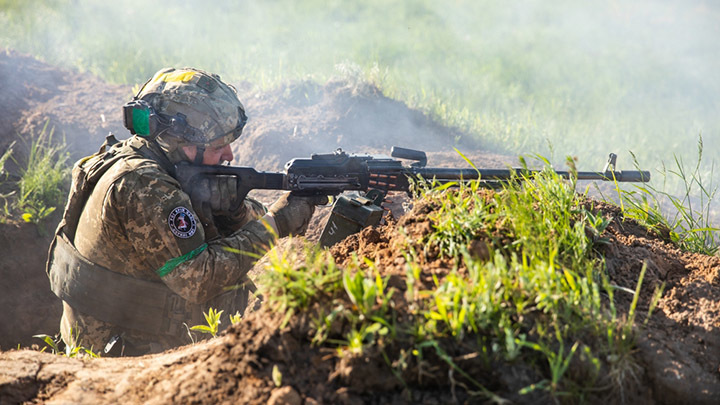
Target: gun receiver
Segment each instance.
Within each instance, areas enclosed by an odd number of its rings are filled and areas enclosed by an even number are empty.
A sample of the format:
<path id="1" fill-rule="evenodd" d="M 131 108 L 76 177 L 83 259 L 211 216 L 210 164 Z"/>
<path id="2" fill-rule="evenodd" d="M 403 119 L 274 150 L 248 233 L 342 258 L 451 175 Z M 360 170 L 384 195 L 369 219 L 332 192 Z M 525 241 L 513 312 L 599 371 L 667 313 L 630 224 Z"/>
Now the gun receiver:
<path id="1" fill-rule="evenodd" d="M 309 158 L 295 158 L 286 163 L 284 172 L 259 172 L 249 167 L 193 165 L 182 161 L 176 168 L 177 179 L 185 190 L 191 190 L 195 182 L 203 176 L 236 176 L 238 185 L 238 196 L 243 198 L 253 189 L 289 190 L 300 195 L 338 195 L 346 191 L 357 191 L 367 193 L 363 196 L 352 198 L 340 197 L 336 202 L 331 216 L 321 239 L 321 245 L 330 245 L 365 227 L 379 223 L 382 212 L 381 205 L 387 191 L 410 191 L 411 179 L 423 178 L 440 184 L 462 181 L 479 180 L 489 187 L 496 187 L 512 179 L 515 173 L 532 174 L 540 171 L 522 168 L 500 169 L 449 168 L 428 168 L 426 152 L 397 147 L 392 147 L 391 158 L 366 155 L 350 155 L 340 149 L 328 154 L 315 154 Z M 556 171 L 563 179 L 575 176 L 579 180 L 591 180 L 629 182 L 648 182 L 651 174 L 647 171 L 620 171 L 615 169 L 617 156 L 612 152 L 604 169 L 599 172 L 584 172 Z M 406 166 L 399 159 L 414 161 Z M 338 225 L 340 219 L 348 223 L 342 226 Z"/>

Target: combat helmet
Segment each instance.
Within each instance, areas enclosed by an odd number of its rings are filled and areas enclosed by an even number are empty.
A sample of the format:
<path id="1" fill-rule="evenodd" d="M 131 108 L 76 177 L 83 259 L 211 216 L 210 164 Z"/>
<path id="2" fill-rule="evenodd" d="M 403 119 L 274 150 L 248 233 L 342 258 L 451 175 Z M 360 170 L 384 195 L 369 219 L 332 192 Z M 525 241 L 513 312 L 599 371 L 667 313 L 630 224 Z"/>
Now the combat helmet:
<path id="1" fill-rule="evenodd" d="M 143 85 L 132 101 L 123 106 L 125 125 L 133 134 L 170 141 L 177 146 L 186 145 L 193 145 L 203 148 L 210 145 L 219 146 L 229 144 L 240 136 L 247 119 L 242 103 L 238 99 L 235 89 L 222 81 L 218 75 L 193 68 L 166 68 L 159 71 Z"/>

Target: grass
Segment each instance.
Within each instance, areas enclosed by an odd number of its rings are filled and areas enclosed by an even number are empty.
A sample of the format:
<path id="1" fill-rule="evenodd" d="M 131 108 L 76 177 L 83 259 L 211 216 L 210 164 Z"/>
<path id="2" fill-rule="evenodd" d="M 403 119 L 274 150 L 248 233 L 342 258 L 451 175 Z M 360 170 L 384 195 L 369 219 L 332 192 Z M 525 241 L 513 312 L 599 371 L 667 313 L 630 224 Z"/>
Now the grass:
<path id="1" fill-rule="evenodd" d="M 19 190 L 15 206 L 22 212 L 22 218 L 27 222 L 38 223 L 52 213 L 58 206 L 62 206 L 66 197 L 67 183 L 70 170 L 68 164 L 69 155 L 63 142 L 53 142 L 53 129 L 48 130 L 48 123 L 47 121 L 40 134 L 31 141 L 26 164 L 21 174 L 21 178 L 18 184 Z"/>
<path id="2" fill-rule="evenodd" d="M 16 192 L 11 185 L 8 184 L 9 173 L 5 168 L 5 166 L 12 156 L 15 142 L 12 142 L 7 148 L 5 152 L 0 157 L 0 198 L 3 202 L 3 211 L 0 215 L 0 223 L 5 223 L 10 215 L 9 203 L 8 200 Z"/>
<path id="3" fill-rule="evenodd" d="M 5 165 L 7 161 L 9 161 L 10 158 L 12 154 L 14 145 L 15 145 L 15 141 L 8 146 L 6 150 L 0 157 L 0 179 L 5 180 L 5 179 L 8 175 L 8 174 L 5 169 Z"/>
<path id="4" fill-rule="evenodd" d="M 455 190 L 437 188 L 424 191 L 423 200 L 434 208 L 429 217 L 434 231 L 420 240 L 407 239 L 399 254 L 407 259 L 404 295 L 388 285 L 388 279 L 370 259 L 357 257 L 344 268 L 339 268 L 325 250 L 309 247 L 301 254 L 295 250 L 272 253 L 264 286 L 273 310 L 283 313 L 287 323 L 299 311 L 310 311 L 316 321 L 312 341 L 317 345 L 336 347 L 337 356 L 357 356 L 380 352 L 404 384 L 419 383 L 431 371 L 421 369 L 433 355 L 447 365 L 453 386 L 464 385 L 468 391 L 489 400 L 501 401 L 489 387 L 498 386 L 487 374 L 469 370 L 457 359 L 477 357 L 479 364 L 527 364 L 536 378 L 518 393 L 525 395 L 545 395 L 546 400 L 560 401 L 612 395 L 624 401 L 628 388 L 639 382 L 640 366 L 634 361 L 635 334 L 642 323 L 634 321 L 643 272 L 627 317 L 620 316 L 614 306 L 613 291 L 595 247 L 606 242 L 594 235 L 601 235 L 611 220 L 588 208 L 587 200 L 575 192 L 575 185 L 549 170 L 509 183 L 500 191 L 481 190 L 479 181 Z M 426 260 L 437 255 L 452 259 L 455 264 L 445 275 L 433 275 L 431 284 L 427 284 Z M 489 254 L 477 256 L 472 248 L 474 241 L 483 241 Z M 409 313 L 398 320 L 398 307 Z M 657 290 L 654 303 L 660 298 Z"/>
<path id="5" fill-rule="evenodd" d="M 697 155 L 695 161 L 689 168 L 681 157 L 674 155 L 674 166 L 668 168 L 664 165 L 660 173 L 663 186 L 656 187 L 650 184 L 644 184 L 628 190 L 617 188 L 618 200 L 625 217 L 634 219 L 660 234 L 667 234 L 668 239 L 686 251 L 711 255 L 716 255 L 720 249 L 720 229 L 712 224 L 719 218 L 714 203 L 718 188 L 714 181 L 714 163 L 712 164 L 709 176 L 705 176 L 701 170 L 704 150 L 703 138 L 699 137 L 697 144 Z M 682 193 L 677 194 L 675 186 L 671 191 L 667 191 L 668 182 L 674 182 L 681 185 Z"/>
<path id="6" fill-rule="evenodd" d="M 15 218 L 40 225 L 42 221 L 50 215 L 59 207 L 64 205 L 69 184 L 70 168 L 68 162 L 69 156 L 64 142 L 59 142 L 53 139 L 53 129 L 48 129 L 49 123 L 47 122 L 38 136 L 31 134 L 28 139 L 22 138 L 28 152 L 25 157 L 16 159 L 12 147 L 8 148 L 0 160 L 0 170 L 10 158 L 20 168 L 19 175 L 12 178 L 0 171 L 0 181 L 5 182 L 4 187 L 13 190 L 0 196 L 4 201 L 4 220 Z"/>

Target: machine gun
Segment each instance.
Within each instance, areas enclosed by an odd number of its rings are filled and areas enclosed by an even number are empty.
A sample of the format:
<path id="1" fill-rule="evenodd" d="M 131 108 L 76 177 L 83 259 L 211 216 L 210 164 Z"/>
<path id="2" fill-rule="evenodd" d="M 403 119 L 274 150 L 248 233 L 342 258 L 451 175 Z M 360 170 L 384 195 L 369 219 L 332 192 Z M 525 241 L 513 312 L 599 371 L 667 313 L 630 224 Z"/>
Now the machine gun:
<path id="1" fill-rule="evenodd" d="M 320 245 L 330 246 L 368 226 L 380 224 L 383 212 L 382 204 L 388 191 L 409 191 L 414 180 L 420 178 L 440 184 L 480 179 L 486 187 L 497 187 L 513 178 L 514 172 L 532 174 L 540 171 L 521 168 L 506 169 L 442 168 L 428 168 L 426 152 L 397 147 L 391 149 L 391 158 L 365 155 L 350 155 L 340 149 L 328 154 L 315 154 L 308 158 L 296 158 L 286 163 L 284 172 L 258 172 L 254 168 L 217 165 L 194 165 L 184 162 L 177 165 L 176 174 L 183 187 L 189 189 L 199 176 L 236 176 L 238 185 L 238 197 L 243 198 L 253 189 L 288 190 L 299 195 L 338 195 L 346 191 L 357 191 L 361 194 L 355 197 L 341 196 L 334 203 L 332 213 L 322 233 Z M 607 164 L 602 172 L 583 172 L 555 171 L 559 175 L 567 179 L 574 175 L 578 180 L 591 180 L 629 182 L 648 182 L 651 174 L 647 171 L 620 171 L 615 169 L 617 156 L 611 153 Z M 413 161 L 405 166 L 402 161 L 395 158 Z"/>

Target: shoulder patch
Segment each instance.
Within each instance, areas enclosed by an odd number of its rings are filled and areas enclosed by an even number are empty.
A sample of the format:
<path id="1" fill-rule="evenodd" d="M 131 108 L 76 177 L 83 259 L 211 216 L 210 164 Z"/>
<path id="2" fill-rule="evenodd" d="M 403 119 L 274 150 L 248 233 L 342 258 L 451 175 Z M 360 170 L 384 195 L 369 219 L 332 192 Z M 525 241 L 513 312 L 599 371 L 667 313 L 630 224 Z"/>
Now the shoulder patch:
<path id="1" fill-rule="evenodd" d="M 173 234 L 180 238 L 189 238 L 193 236 L 197 229 L 197 222 L 192 212 L 184 207 L 180 206 L 173 209 L 168 218 L 168 224 Z"/>

